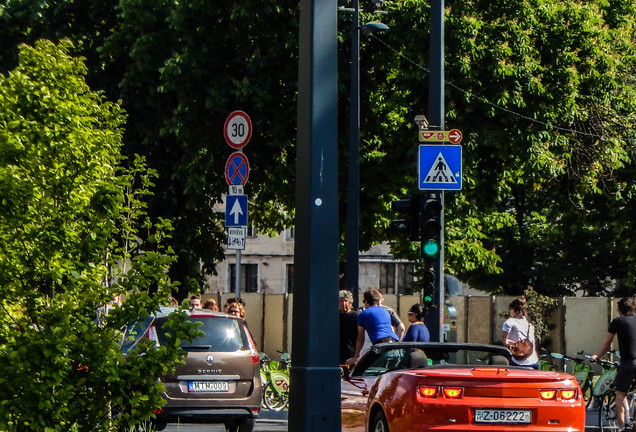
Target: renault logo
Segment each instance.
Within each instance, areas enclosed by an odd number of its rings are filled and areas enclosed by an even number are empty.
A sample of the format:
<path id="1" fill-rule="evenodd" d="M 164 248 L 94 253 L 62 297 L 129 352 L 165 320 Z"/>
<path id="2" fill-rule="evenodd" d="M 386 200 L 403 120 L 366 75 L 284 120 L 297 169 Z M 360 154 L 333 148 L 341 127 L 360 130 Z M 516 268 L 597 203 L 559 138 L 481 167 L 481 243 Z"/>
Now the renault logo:
<path id="1" fill-rule="evenodd" d="M 214 360 L 213 356 L 212 355 L 208 355 L 206 359 L 206 363 L 209 365 L 213 365 L 212 364 Z"/>

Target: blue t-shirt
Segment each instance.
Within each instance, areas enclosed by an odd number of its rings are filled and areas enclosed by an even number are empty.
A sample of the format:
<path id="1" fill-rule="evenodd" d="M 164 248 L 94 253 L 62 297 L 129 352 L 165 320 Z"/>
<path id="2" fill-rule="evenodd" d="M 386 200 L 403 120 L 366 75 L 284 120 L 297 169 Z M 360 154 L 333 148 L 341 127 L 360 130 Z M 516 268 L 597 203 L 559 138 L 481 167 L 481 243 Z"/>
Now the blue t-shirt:
<path id="1" fill-rule="evenodd" d="M 422 324 L 412 324 L 407 331 L 405 335 L 402 340 L 406 342 L 410 341 L 413 342 L 430 342 L 430 335 L 426 325 Z"/>
<path id="2" fill-rule="evenodd" d="M 357 325 L 363 327 L 367 333 L 372 344 L 376 343 L 377 340 L 386 337 L 391 337 L 397 341 L 398 338 L 391 326 L 391 319 L 389 313 L 380 306 L 374 305 L 360 312 L 357 319 Z"/>

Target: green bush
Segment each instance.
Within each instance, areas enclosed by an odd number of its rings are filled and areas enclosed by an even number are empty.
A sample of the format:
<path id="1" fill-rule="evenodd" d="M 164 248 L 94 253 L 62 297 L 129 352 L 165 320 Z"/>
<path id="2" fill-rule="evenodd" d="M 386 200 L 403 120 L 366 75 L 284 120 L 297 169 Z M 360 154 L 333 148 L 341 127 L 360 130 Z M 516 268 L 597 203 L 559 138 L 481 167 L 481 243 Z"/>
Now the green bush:
<path id="1" fill-rule="evenodd" d="M 120 152 L 125 114 L 121 108 L 86 86 L 84 61 L 69 56 L 71 44 L 40 41 L 35 47 L 21 46 L 19 66 L 6 76 L 0 76 L 0 253 L 0 430 L 75 431 L 115 430 L 120 424 L 131 425 L 151 418 L 155 409 L 162 405 L 160 377 L 181 361 L 180 338 L 190 338 L 194 331 L 180 314 L 175 314 L 171 342 L 161 347 L 142 342 L 130 355 L 121 354 L 122 330 L 166 304 L 175 286 L 166 275 L 174 259 L 172 252 L 161 245 L 171 229 L 169 221 L 148 219 L 143 200 L 151 187 L 153 174 L 138 157 L 127 166 Z M 141 231 L 151 239 L 147 245 L 139 242 Z M 120 306 L 112 300 L 124 298 Z"/>

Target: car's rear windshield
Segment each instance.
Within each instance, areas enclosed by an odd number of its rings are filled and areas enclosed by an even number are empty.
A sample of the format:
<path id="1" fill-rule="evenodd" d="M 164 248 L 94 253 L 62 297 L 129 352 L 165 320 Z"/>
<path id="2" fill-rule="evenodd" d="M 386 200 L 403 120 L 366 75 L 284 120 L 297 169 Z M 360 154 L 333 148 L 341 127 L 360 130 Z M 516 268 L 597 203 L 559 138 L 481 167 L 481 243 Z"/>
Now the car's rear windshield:
<path id="1" fill-rule="evenodd" d="M 201 323 L 199 329 L 206 334 L 190 342 L 183 340 L 180 346 L 187 351 L 192 351 L 201 350 L 205 351 L 228 352 L 250 349 L 240 321 L 221 317 L 189 317 L 189 321 Z M 157 331 L 160 345 L 165 342 L 165 332 L 159 327 Z"/>

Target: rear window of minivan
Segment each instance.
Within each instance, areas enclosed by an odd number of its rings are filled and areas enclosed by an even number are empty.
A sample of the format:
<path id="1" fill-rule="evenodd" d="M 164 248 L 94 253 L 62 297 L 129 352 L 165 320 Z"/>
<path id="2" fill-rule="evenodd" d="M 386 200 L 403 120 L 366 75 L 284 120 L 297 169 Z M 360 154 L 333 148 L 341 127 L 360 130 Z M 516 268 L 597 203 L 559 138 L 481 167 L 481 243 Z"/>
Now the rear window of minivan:
<path id="1" fill-rule="evenodd" d="M 191 342 L 185 340 L 181 342 L 181 347 L 187 351 L 195 351 L 199 350 L 204 351 L 227 352 L 249 349 L 247 338 L 242 329 L 241 323 L 238 320 L 221 317 L 200 317 L 192 316 L 188 318 L 191 322 L 201 323 L 199 328 L 205 335 L 196 339 Z M 157 328 L 157 333 L 160 345 L 165 343 L 165 333 L 161 328 Z"/>

